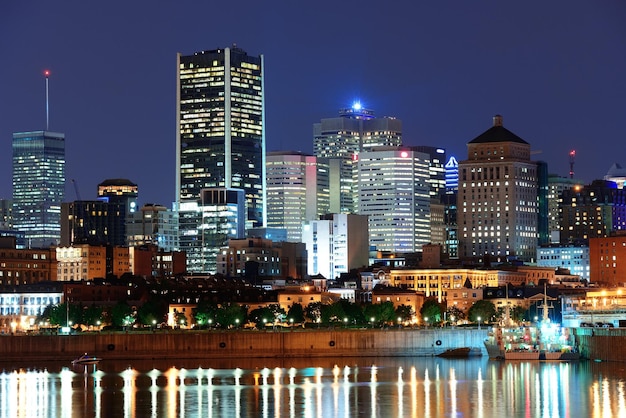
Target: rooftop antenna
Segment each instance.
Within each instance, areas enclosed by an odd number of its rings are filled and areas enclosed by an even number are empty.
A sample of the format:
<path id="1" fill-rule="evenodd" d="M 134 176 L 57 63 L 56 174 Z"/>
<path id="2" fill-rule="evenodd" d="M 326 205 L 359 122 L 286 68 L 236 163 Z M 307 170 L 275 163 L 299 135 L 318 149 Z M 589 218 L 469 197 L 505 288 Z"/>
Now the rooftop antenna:
<path id="1" fill-rule="evenodd" d="M 569 153 L 569 157 L 570 169 L 569 173 L 570 177 L 570 179 L 573 179 L 574 175 L 574 165 L 576 152 L 575 150 L 571 150 Z"/>
<path id="2" fill-rule="evenodd" d="M 46 131 L 50 130 L 49 129 L 49 79 L 50 71 L 46 69 L 47 70 L 44 70 L 45 81 L 46 89 Z"/>

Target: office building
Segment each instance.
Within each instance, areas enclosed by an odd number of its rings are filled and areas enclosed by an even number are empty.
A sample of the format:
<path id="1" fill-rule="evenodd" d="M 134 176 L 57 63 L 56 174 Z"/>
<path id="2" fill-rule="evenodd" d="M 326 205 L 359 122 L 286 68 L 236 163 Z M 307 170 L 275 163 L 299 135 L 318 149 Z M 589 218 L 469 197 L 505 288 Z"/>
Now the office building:
<path id="1" fill-rule="evenodd" d="M 581 279 L 589 281 L 590 277 L 590 257 L 588 245 L 560 245 L 552 244 L 537 248 L 537 266 L 544 267 L 553 267 L 555 270 L 560 268 L 569 270 L 572 275 L 580 276 Z"/>
<path id="2" fill-rule="evenodd" d="M 203 209 L 198 210 L 202 200 L 201 191 L 207 189 L 242 190 L 245 201 L 244 225 L 237 225 L 234 229 L 265 226 L 265 190 L 264 73 L 263 56 L 251 56 L 238 47 L 227 48 L 197 52 L 191 55 L 177 54 L 177 108 L 176 119 L 177 127 L 176 208 L 187 213 L 178 216 L 182 226 L 179 231 L 181 250 L 187 251 L 188 272 L 215 272 L 215 256 L 220 247 L 225 245 L 224 237 L 218 238 L 224 231 L 216 231 L 215 240 L 202 231 Z M 229 233 L 230 238 L 243 238 L 239 233 Z M 222 203 L 229 205 L 233 203 L 228 199 Z M 234 213 L 229 209 L 229 219 Z M 211 260 L 202 260 L 206 255 Z"/>
<path id="3" fill-rule="evenodd" d="M 603 237 L 592 237 L 589 242 L 590 281 L 604 287 L 622 287 L 626 286 L 626 231 L 620 231 L 609 236 Z"/>
<path id="4" fill-rule="evenodd" d="M 530 160 L 530 144 L 504 127 L 501 116 L 496 114 L 492 127 L 468 143 L 468 159 L 459 163 L 459 189 L 457 213 L 460 249 L 460 257 L 478 259 L 486 257 L 494 261 L 504 261 L 513 258 L 523 261 L 532 261 L 536 258 L 537 236 L 537 203 L 538 189 L 537 164 Z"/>
<path id="5" fill-rule="evenodd" d="M 308 272 L 309 276 L 321 275 L 328 279 L 336 279 L 342 273 L 347 273 L 352 269 L 364 267 L 369 264 L 368 229 L 367 216 L 350 214 L 329 214 L 318 220 L 314 220 L 304 223 L 302 240 L 305 244 L 308 258 Z"/>
<path id="6" fill-rule="evenodd" d="M 626 189 L 618 189 L 616 183 L 604 180 L 595 180 L 589 185 L 583 187 L 564 190 L 561 195 L 560 204 L 560 244 L 581 244 L 588 243 L 590 238 L 608 237 L 612 232 L 626 230 Z"/>
<path id="7" fill-rule="evenodd" d="M 396 147 L 402 145 L 402 124 L 400 120 L 392 117 L 376 118 L 372 110 L 363 108 L 360 103 L 356 103 L 350 108 L 340 110 L 339 117 L 322 119 L 319 123 L 313 124 L 314 148 L 314 154 L 319 158 L 329 158 L 329 169 L 330 213 L 356 213 L 358 205 L 356 184 L 354 179 L 355 173 L 356 156 L 362 151 L 382 146 Z"/>
<path id="8" fill-rule="evenodd" d="M 287 242 L 301 242 L 302 232 L 302 222 L 316 219 L 329 212 L 329 189 L 328 164 L 322 159 L 299 152 L 269 152 L 266 158 L 267 224 L 268 228 L 283 228 L 287 230 Z"/>
<path id="9" fill-rule="evenodd" d="M 104 200 L 93 200 L 89 201 L 83 201 L 65 202 L 61 204 L 61 234 L 60 245 L 66 247 L 77 244 L 123 246 L 127 245 L 126 236 L 126 211 L 125 203 L 120 201 L 110 203 Z"/>
<path id="10" fill-rule="evenodd" d="M 187 254 L 187 273 L 209 273 L 213 274 L 217 272 L 217 256 L 221 247 L 226 246 L 229 239 L 240 239 L 245 238 L 245 198 L 243 189 L 211 188 L 201 190 L 199 199 L 192 201 L 186 201 L 181 203 L 179 211 L 179 226 L 180 250 Z"/>
<path id="11" fill-rule="evenodd" d="M 201 189 L 210 188 L 242 189 L 246 198 L 246 221 L 250 227 L 264 226 L 265 213 L 264 204 L 265 154 L 264 123 L 264 71 L 263 56 L 251 56 L 238 47 L 227 48 L 197 52 L 191 55 L 177 54 L 177 97 L 176 130 L 177 134 L 176 201 L 180 204 L 199 201 Z"/>
<path id="12" fill-rule="evenodd" d="M 125 217 L 137 211 L 138 186 L 134 183 L 127 179 L 107 179 L 98 185 L 98 200 L 105 201 L 111 203 L 122 203 L 123 207 L 124 213 L 120 213 L 120 217 Z"/>
<path id="13" fill-rule="evenodd" d="M 14 229 L 24 232 L 26 236 L 28 248 L 45 248 L 59 243 L 60 233 L 61 204 L 64 200 L 65 194 L 65 134 L 46 131 L 34 131 L 14 133 L 12 142 L 13 158 L 13 173 L 12 177 L 13 191 L 13 225 Z"/>
<path id="14" fill-rule="evenodd" d="M 619 163 L 614 163 L 610 168 L 607 173 L 604 177 L 604 180 L 615 182 L 619 189 L 623 189 L 626 184 L 626 168 L 623 168 Z"/>
<path id="15" fill-rule="evenodd" d="M 148 245 L 154 245 L 166 252 L 176 251 L 179 247 L 178 226 L 178 212 L 170 210 L 163 206 L 154 204 L 145 204 L 139 210 L 132 213 L 127 217 L 126 227 L 127 241 L 129 247 Z"/>
<path id="16" fill-rule="evenodd" d="M 555 244 L 560 243 L 560 216 L 561 195 L 566 190 L 579 190 L 583 187 L 583 183 L 579 180 L 567 177 L 558 176 L 553 174 L 548 176 L 548 194 L 547 198 L 548 212 L 548 220 L 549 242 Z"/>
<path id="17" fill-rule="evenodd" d="M 403 147 L 380 147 L 361 152 L 358 156 L 358 173 L 357 177 L 358 193 L 358 213 L 368 217 L 369 233 L 369 244 L 378 251 L 398 253 L 411 253 L 421 251 L 421 246 L 431 241 L 430 223 L 429 172 L 429 155 Z"/>
<path id="18" fill-rule="evenodd" d="M 451 156 L 444 166 L 445 172 L 445 184 L 446 192 L 454 192 L 458 191 L 458 179 L 459 175 L 458 170 L 458 162 L 454 156 Z"/>

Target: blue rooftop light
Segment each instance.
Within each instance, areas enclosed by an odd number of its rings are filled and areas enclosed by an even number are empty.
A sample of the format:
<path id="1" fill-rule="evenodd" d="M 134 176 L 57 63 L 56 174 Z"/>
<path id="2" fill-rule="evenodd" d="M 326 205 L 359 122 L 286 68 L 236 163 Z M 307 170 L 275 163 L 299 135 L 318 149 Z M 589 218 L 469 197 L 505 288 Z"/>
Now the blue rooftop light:
<path id="1" fill-rule="evenodd" d="M 361 110 L 362 106 L 360 102 L 358 101 L 356 103 L 355 101 L 352 107 L 354 110 Z"/>

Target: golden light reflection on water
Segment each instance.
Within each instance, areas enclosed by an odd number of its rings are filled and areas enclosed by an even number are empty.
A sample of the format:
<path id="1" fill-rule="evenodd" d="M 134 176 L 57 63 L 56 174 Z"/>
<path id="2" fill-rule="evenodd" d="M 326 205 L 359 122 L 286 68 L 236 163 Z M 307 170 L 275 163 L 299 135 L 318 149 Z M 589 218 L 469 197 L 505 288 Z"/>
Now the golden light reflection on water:
<path id="1" fill-rule="evenodd" d="M 143 371 L 130 367 L 113 370 L 76 370 L 64 367 L 58 371 L 18 369 L 0 373 L 0 418 L 29 417 L 95 417 L 122 416 L 126 418 L 159 417 L 175 418 L 236 416 L 265 417 L 425 417 L 454 416 L 490 417 L 494 416 L 517 417 L 626 417 L 626 371 L 617 366 L 590 362 L 571 363 L 527 362 L 494 362 L 483 359 L 445 361 L 438 359 L 378 359 L 373 363 L 362 359 L 357 363 L 341 363 L 320 367 L 277 367 L 220 369 L 197 367 L 154 367 Z"/>

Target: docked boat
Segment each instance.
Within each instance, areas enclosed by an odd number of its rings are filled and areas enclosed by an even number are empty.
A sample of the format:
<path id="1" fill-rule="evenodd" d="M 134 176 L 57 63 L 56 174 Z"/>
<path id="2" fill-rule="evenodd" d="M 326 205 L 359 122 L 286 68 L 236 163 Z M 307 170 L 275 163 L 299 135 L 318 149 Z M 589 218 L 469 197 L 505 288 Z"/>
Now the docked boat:
<path id="1" fill-rule="evenodd" d="M 92 365 L 97 364 L 103 359 L 93 356 L 91 356 L 86 353 L 85 354 L 73 360 L 72 361 L 72 365 Z"/>
<path id="2" fill-rule="evenodd" d="M 446 350 L 441 353 L 437 354 L 438 357 L 451 358 L 465 358 L 470 356 L 471 348 L 469 347 L 461 347 L 457 348 L 453 348 L 449 349 Z"/>
<path id="3" fill-rule="evenodd" d="M 496 326 L 489 332 L 484 344 L 490 358 L 510 360 L 578 360 L 580 356 L 574 344 L 574 337 L 570 333 L 568 328 L 563 328 L 556 324 L 547 323 L 540 326 Z"/>

